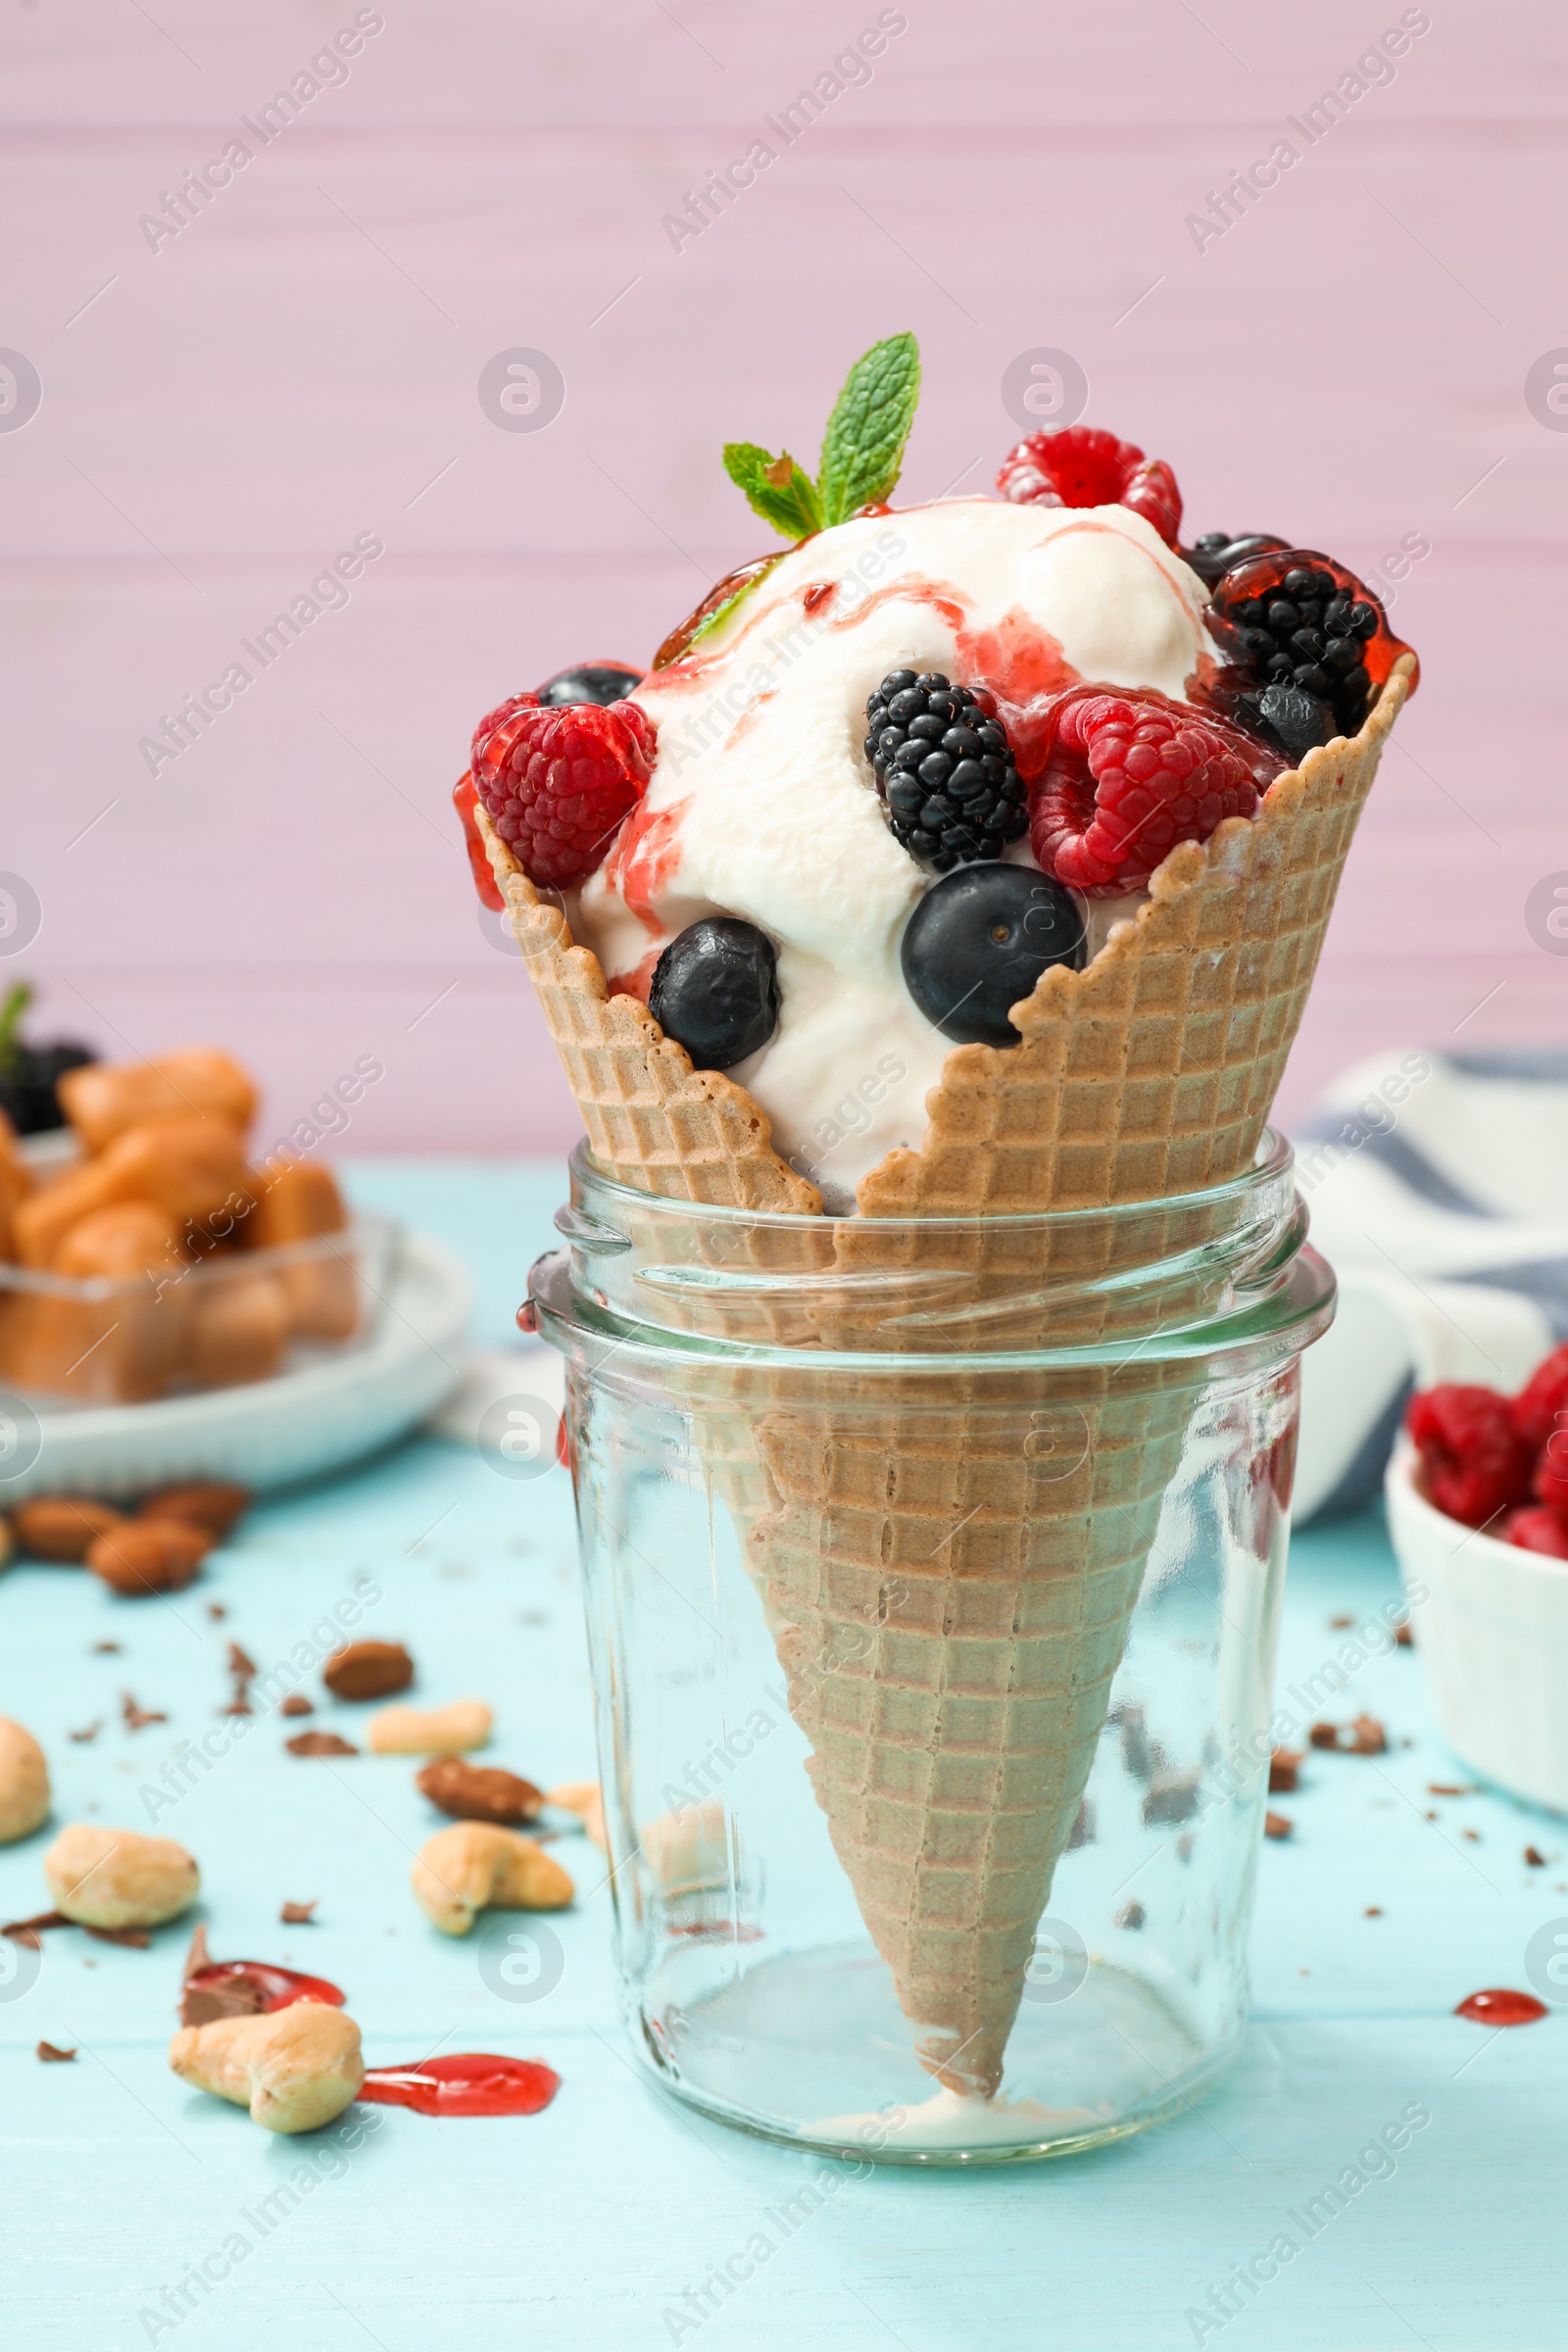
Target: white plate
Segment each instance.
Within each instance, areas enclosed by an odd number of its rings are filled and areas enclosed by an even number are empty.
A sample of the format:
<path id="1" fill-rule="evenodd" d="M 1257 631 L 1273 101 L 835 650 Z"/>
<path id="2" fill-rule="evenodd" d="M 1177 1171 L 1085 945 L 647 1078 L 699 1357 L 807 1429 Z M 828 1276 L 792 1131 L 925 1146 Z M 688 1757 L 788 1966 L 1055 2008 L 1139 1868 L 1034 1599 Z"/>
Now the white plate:
<path id="1" fill-rule="evenodd" d="M 362 1346 L 264 1382 L 139 1404 L 37 1412 L 35 1433 L 24 1413 L 13 1442 L 15 1458 L 27 1464 L 8 1479 L 0 1458 L 0 1508 L 39 1493 L 74 1492 L 109 1496 L 129 1494 L 180 1478 L 220 1478 L 262 1491 L 333 1470 L 389 1443 L 431 1414 L 456 1385 L 464 1366 L 472 1287 L 467 1270 L 452 1252 L 428 1236 L 405 1231 L 394 1248 L 390 1286 L 376 1329 Z"/>
<path id="2" fill-rule="evenodd" d="M 1423 1495 L 1413 1478 L 1416 1456 L 1407 1439 L 1401 1439 L 1387 1473 L 1389 1530 L 1409 1597 L 1416 1648 L 1427 1675 L 1440 1727 L 1450 1747 L 1475 1771 L 1517 1795 L 1568 1813 L 1568 1562 L 1512 1545 L 1446 1517 Z"/>

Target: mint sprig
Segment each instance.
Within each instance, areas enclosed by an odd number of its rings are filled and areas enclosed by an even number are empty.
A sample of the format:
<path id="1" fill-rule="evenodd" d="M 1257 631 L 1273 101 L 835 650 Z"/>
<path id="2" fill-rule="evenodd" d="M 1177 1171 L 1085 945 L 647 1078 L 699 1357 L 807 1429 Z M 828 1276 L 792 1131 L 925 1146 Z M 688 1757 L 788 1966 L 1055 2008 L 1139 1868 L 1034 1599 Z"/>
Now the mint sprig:
<path id="1" fill-rule="evenodd" d="M 786 537 L 799 540 L 823 527 L 817 489 L 799 464 L 787 452 L 777 459 L 756 444 L 737 443 L 724 446 L 723 461 L 731 479 L 744 491 L 754 510 Z"/>
<path id="2" fill-rule="evenodd" d="M 848 518 L 861 507 L 885 500 L 897 483 L 918 398 L 920 375 L 917 342 L 911 333 L 900 333 L 874 346 L 854 365 L 829 417 L 815 483 L 787 452 L 777 458 L 755 443 L 727 443 L 723 453 L 724 467 L 760 515 L 784 536 L 799 541 Z"/>

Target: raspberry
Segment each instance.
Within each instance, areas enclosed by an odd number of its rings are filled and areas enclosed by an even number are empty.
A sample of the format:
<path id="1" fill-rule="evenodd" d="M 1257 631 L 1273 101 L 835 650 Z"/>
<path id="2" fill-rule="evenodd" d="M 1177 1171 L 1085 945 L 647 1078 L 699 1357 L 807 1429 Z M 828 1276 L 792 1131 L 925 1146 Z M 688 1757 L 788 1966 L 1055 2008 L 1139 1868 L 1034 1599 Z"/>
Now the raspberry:
<path id="1" fill-rule="evenodd" d="M 1148 690 L 1114 694 L 1094 688 L 1073 691 L 1058 706 L 1046 762 L 1033 791 L 1030 843 L 1042 870 L 1093 897 L 1115 897 L 1141 890 L 1176 841 L 1205 840 L 1225 817 L 1253 815 L 1260 792 L 1280 769 L 1278 756 L 1218 719 Z"/>
<path id="2" fill-rule="evenodd" d="M 1537 1459 L 1532 1491 L 1538 1501 L 1553 1510 L 1568 1526 L 1568 1412 L 1558 1417 Z"/>
<path id="3" fill-rule="evenodd" d="M 1491 1390 L 1476 1386 L 1441 1385 L 1410 1399 L 1405 1426 L 1420 1455 L 1427 1496 L 1439 1510 L 1472 1527 L 1486 1526 L 1503 1510 L 1528 1501 L 1533 1464 L 1531 1451 L 1514 1427 L 1509 1400 Z"/>
<path id="4" fill-rule="evenodd" d="M 1513 1400 L 1511 1410 L 1516 1428 L 1535 1453 L 1546 1446 L 1560 1413 L 1568 1417 L 1568 1344 L 1555 1348 L 1534 1372 L 1521 1394 Z"/>
<path id="5" fill-rule="evenodd" d="M 1009 453 L 997 477 L 998 490 L 1009 501 L 1074 509 L 1118 504 L 1143 516 L 1169 546 L 1176 546 L 1182 512 L 1181 495 L 1170 467 L 1162 461 L 1146 461 L 1143 451 L 1102 429 L 1073 425 L 1055 432 L 1030 434 Z"/>
<path id="6" fill-rule="evenodd" d="M 498 832 L 535 884 L 566 889 L 582 882 L 602 861 L 614 833 L 646 788 L 655 747 L 655 729 L 635 704 L 542 706 L 536 694 L 520 694 L 512 698 L 482 719 L 472 741 L 472 772 L 477 791 Z"/>
<path id="7" fill-rule="evenodd" d="M 1519 1547 L 1559 1559 L 1568 1559 L 1568 1525 L 1554 1510 L 1537 1505 L 1518 1508 L 1507 1515 L 1497 1532 L 1502 1541 Z"/>

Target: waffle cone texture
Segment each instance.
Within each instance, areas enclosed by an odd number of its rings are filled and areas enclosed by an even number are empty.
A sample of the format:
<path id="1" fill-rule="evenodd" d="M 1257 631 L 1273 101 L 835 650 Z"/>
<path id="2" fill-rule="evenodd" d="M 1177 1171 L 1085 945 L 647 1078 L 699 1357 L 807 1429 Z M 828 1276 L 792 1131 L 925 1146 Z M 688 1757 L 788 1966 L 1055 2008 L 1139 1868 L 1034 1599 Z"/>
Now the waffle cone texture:
<path id="1" fill-rule="evenodd" d="M 817 1407 L 750 1394 L 745 1411 L 696 1428 L 715 1489 L 737 1515 L 833 1841 L 929 2072 L 960 2092 L 995 2092 L 1055 1866 L 1070 1838 L 1194 1395 L 1152 1373 L 1128 1385 L 1086 1372 L 1068 1395 L 982 1387 L 956 1362 L 939 1412 L 919 1389 L 847 1381 Z M 1053 967 L 1012 1014 L 1021 1045 L 955 1047 L 931 1095 L 923 1149 L 893 1151 L 858 1187 L 860 1218 L 996 1217 L 1158 1200 L 1228 1182 L 1251 1165 L 1299 1021 L 1352 835 L 1414 664 L 1400 661 L 1358 737 L 1317 749 L 1271 786 L 1256 814 L 1174 849 L 1152 878 L 1149 902 L 1080 973 Z M 480 810 L 477 819 L 598 1165 L 629 1188 L 724 1207 L 820 1217 L 819 1195 L 772 1151 L 768 1117 L 733 1080 L 698 1071 L 638 1000 L 609 994 L 600 964 L 525 878 Z M 851 1219 L 821 1226 L 820 1261 L 858 1267 L 881 1255 L 873 1231 Z M 883 1330 L 825 1330 L 817 1346 L 897 1348 Z M 963 1351 L 962 1326 L 901 1343 Z"/>

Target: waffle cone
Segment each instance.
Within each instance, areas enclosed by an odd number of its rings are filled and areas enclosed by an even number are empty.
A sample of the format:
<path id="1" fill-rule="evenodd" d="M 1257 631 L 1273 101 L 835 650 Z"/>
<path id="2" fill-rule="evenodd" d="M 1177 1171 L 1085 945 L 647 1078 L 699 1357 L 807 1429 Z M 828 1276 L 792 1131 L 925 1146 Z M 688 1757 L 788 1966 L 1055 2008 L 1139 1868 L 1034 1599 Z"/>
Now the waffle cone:
<path id="1" fill-rule="evenodd" d="M 929 2071 L 956 2090 L 994 2092 L 1055 1866 L 1071 1836 L 1167 1486 L 1176 1471 L 1195 1393 L 1153 1373 L 1122 1384 L 1097 1372 L 1054 1396 L 1042 1384 L 986 1390 L 956 1364 L 939 1414 L 916 1393 L 848 1380 L 829 1405 L 769 1401 L 758 1373 L 736 1412 L 695 1421 L 712 1484 L 739 1520 L 833 1841 Z M 941 1241 L 861 1221 L 1014 1215 L 1159 1200 L 1229 1182 L 1251 1165 L 1312 979 L 1349 843 L 1414 663 L 1402 659 L 1357 738 L 1317 749 L 1271 786 L 1254 820 L 1227 820 L 1204 844 L 1178 844 L 1151 880 L 1149 902 L 1081 973 L 1053 967 L 1012 1014 L 1021 1045 L 956 1047 L 930 1096 L 923 1149 L 893 1151 L 858 1187 L 858 1218 L 755 1234 L 754 1257 L 841 1273 L 903 1269 L 910 1300 L 760 1308 L 746 1337 L 811 1342 L 838 1349 L 972 1349 L 978 1311 L 996 1345 L 1104 1337 L 1116 1312 L 1102 1290 L 1076 1309 L 1061 1278 L 1110 1269 L 1072 1262 L 1074 1231 L 1035 1241 L 1056 1260 L 1018 1264 L 1015 1236 L 969 1227 L 966 1304 L 944 1320 L 916 1286 L 954 1255 Z M 636 999 L 609 995 L 600 966 L 521 873 L 479 812 L 489 854 L 600 1168 L 630 1188 L 718 1205 L 819 1216 L 820 1197 L 772 1151 L 767 1115 L 731 1080 L 698 1071 Z M 996 1312 L 1021 1292 L 1008 1337 L 997 1338 Z"/>

